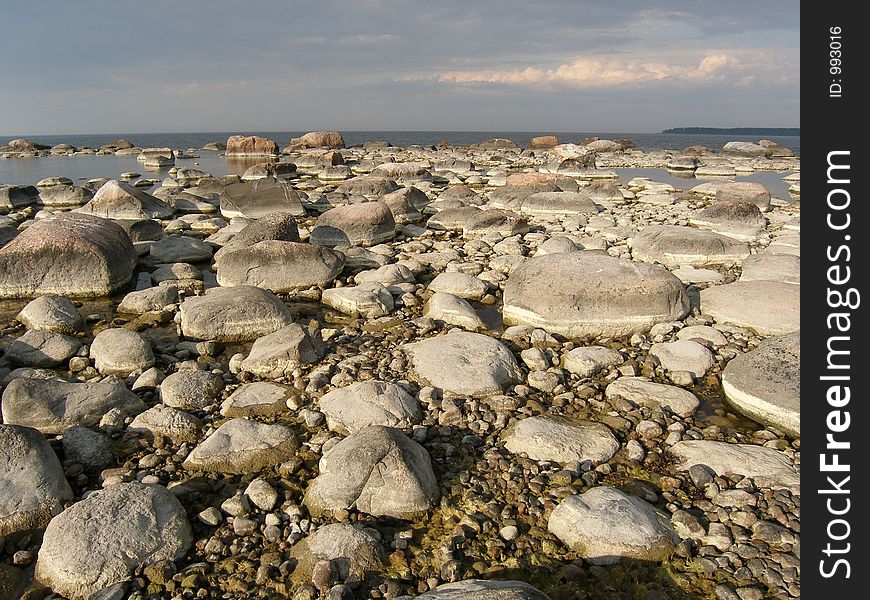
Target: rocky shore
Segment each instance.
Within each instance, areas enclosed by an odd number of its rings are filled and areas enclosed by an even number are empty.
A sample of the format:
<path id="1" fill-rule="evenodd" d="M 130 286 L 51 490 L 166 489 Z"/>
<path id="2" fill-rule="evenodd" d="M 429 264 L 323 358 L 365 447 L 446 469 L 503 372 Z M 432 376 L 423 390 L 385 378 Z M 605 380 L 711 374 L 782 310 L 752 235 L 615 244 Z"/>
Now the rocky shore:
<path id="1" fill-rule="evenodd" d="M 397 598 L 533 600 L 586 598 L 755 600 L 800 597 L 799 285 L 800 247 L 799 159 L 772 142 L 642 153 L 628 140 L 533 139 L 528 149 L 498 138 L 469 147 L 395 147 L 379 140 L 348 148 L 338 132 L 312 132 L 282 145 L 256 136 L 234 136 L 199 149 L 141 148 L 123 139 L 94 150 L 13 140 L 0 148 L 2 158 L 127 152 L 161 175 L 156 184 L 135 173 L 78 184 L 62 177 L 0 188 L 0 598 L 89 600 L 227 598 Z M 178 157 L 199 152 L 223 152 L 244 174 L 220 176 L 175 164 Z M 780 171 L 795 193 L 776 199 L 759 183 L 733 182 L 735 174 Z M 617 168 L 658 168 L 687 177 L 684 189 L 643 177 L 621 184 Z"/>

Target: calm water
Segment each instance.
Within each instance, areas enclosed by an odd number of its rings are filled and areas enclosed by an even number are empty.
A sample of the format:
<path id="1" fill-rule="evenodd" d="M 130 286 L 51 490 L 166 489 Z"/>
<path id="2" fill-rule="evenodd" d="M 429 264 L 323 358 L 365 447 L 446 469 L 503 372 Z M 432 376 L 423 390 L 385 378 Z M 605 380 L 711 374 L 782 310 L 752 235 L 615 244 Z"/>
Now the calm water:
<path id="1" fill-rule="evenodd" d="M 98 177 L 117 178 L 122 172 L 135 171 L 146 177 L 165 178 L 167 170 L 146 171 L 134 156 L 102 156 L 43 157 L 32 159 L 0 159 L 0 184 L 34 184 L 45 177 L 64 176 L 78 182 Z M 140 147 L 169 147 L 177 149 L 199 148 L 212 141 L 225 141 L 232 132 L 141 134 L 134 133 L 32 136 L 0 136 L 0 144 L 16 137 L 23 137 L 47 145 L 67 143 L 77 147 L 85 146 L 95 148 L 120 138 L 126 139 Z M 420 145 L 433 145 L 445 139 L 454 145 L 467 145 L 497 137 L 511 139 L 524 148 L 533 136 L 553 134 L 553 132 L 360 132 L 341 132 L 348 146 L 359 145 L 368 140 L 386 140 L 397 146 Z M 726 142 L 736 140 L 758 142 L 756 138 L 725 135 L 694 135 L 631 133 L 557 132 L 561 142 L 577 142 L 582 138 L 595 135 L 604 139 L 631 139 L 639 149 L 647 151 L 683 148 L 690 145 L 703 145 L 718 151 Z M 177 160 L 177 165 L 194 167 L 218 175 L 243 172 L 251 163 L 229 162 L 216 152 L 198 151 L 199 158 Z M 779 174 L 757 173 L 737 180 L 761 182 L 768 186 L 774 196 L 788 199 L 787 188 Z M 670 176 L 664 170 L 654 170 L 652 175 L 645 170 L 632 175 L 648 176 L 671 183 L 676 187 L 690 187 L 691 181 Z M 277 141 L 282 147 L 304 132 L 244 132 L 263 136 Z M 800 136 L 770 136 L 771 140 L 790 148 L 799 156 L 800 150 Z M 621 176 L 637 170 L 621 170 Z"/>

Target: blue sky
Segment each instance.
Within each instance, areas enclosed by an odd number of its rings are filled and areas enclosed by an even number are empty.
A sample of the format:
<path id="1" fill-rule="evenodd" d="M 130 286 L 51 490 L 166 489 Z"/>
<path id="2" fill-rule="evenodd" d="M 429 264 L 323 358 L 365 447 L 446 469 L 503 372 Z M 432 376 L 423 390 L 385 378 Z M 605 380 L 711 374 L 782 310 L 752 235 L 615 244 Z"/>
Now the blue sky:
<path id="1" fill-rule="evenodd" d="M 376 0 L 297 2 L 163 1 L 96 0 L 15 2 L 2 0 L 3 34 L 0 38 L 0 134 L 206 131 L 383 130 L 584 131 L 652 132 L 676 125 L 799 127 L 799 3 L 792 1 L 614 1 Z"/>

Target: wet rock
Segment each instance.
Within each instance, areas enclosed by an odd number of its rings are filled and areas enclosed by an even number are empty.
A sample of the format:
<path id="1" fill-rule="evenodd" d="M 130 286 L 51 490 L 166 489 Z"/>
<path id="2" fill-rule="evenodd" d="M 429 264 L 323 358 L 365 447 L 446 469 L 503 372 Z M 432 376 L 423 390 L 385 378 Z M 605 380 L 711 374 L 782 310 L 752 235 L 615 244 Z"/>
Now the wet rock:
<path id="1" fill-rule="evenodd" d="M 372 425 L 380 425 L 393 428 L 408 429 L 423 419 L 418 401 L 398 385 L 382 381 L 364 381 L 331 391 L 324 395 L 319 402 L 320 409 L 326 416 L 326 420 L 330 429 L 344 435 L 350 435 Z"/>
<path id="2" fill-rule="evenodd" d="M 619 445 L 608 426 L 590 421 L 576 421 L 546 416 L 524 418 L 505 431 L 505 448 L 515 454 L 523 453 L 533 460 L 566 463 L 574 461 L 582 462 L 587 461 L 597 464 L 608 461 L 618 451 Z"/>
<path id="3" fill-rule="evenodd" d="M 289 312 L 284 304 L 270 292 L 253 286 L 237 286 L 230 288 L 213 288 L 208 290 L 204 296 L 187 298 L 180 306 L 181 328 L 184 336 L 189 339 L 228 342 L 253 340 L 276 331 L 292 322 Z"/>
<path id="4" fill-rule="evenodd" d="M 243 474 L 273 467 L 292 458 L 299 444 L 292 431 L 281 425 L 270 425 L 242 418 L 235 418 L 224 423 L 204 441 L 193 449 L 183 463 L 185 469 L 224 473 Z"/>
<path id="5" fill-rule="evenodd" d="M 72 600 L 85 600 L 92 594 L 131 577 L 136 569 L 161 560 L 179 560 L 192 545 L 192 534 L 184 509 L 177 499 L 163 487 L 133 482 L 118 484 L 92 494 L 55 517 L 47 527 L 37 561 L 35 576 L 37 580 Z"/>
<path id="6" fill-rule="evenodd" d="M 143 371 L 153 366 L 155 361 L 150 343 L 141 337 L 138 333 L 120 328 L 112 328 L 101 331 L 95 338 L 90 348 L 90 356 L 94 361 L 96 369 L 102 374 L 115 374 L 125 376 L 138 371 Z"/>

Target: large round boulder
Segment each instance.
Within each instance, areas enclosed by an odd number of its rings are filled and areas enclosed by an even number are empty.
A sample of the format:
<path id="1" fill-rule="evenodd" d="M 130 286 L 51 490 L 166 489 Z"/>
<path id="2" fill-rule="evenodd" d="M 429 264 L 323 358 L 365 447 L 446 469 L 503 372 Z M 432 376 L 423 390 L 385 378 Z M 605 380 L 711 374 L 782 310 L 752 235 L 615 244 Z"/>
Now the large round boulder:
<path id="1" fill-rule="evenodd" d="M 212 288 L 203 296 L 187 298 L 180 306 L 181 324 L 182 333 L 186 338 L 200 340 L 215 340 L 224 342 L 241 341 L 250 341 L 273 332 L 291 323 L 292 319 L 286 306 L 271 292 L 257 287 L 245 285 L 231 288 L 225 287 Z"/>

